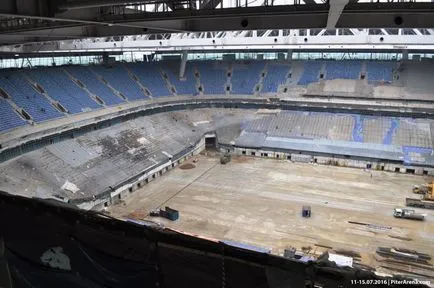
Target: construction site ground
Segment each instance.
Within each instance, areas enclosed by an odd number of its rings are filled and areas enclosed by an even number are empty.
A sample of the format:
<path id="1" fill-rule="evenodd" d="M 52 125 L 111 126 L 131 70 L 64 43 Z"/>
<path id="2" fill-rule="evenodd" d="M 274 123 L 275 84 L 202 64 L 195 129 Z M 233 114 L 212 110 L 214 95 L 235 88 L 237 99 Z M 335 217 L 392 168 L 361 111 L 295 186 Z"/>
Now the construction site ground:
<path id="1" fill-rule="evenodd" d="M 413 185 L 432 181 L 429 177 L 378 171 L 300 163 L 294 163 L 290 161 L 247 157 L 232 157 L 232 161 L 225 165 L 220 164 L 219 157 L 203 154 L 190 159 L 168 173 L 137 190 L 119 204 L 111 206 L 108 211 L 111 215 L 123 219 L 145 219 L 160 223 L 166 227 L 187 233 L 218 240 L 231 240 L 271 249 L 273 254 L 283 255 L 285 248 L 293 247 L 315 257 L 327 250 L 354 256 L 356 265 L 375 267 L 377 271 L 407 274 L 419 278 L 434 279 L 434 270 L 431 260 L 427 263 L 414 263 L 380 256 L 375 253 L 377 247 L 392 247 L 410 249 L 433 256 L 434 238 L 434 210 L 415 209 L 426 216 L 424 221 L 397 219 L 392 216 L 394 208 L 403 207 L 406 197 L 421 197 L 411 192 Z M 179 210 L 179 219 L 173 222 L 159 217 L 148 217 L 150 211 L 166 206 Z M 302 218 L 301 213 L 302 205 L 311 205 L 312 218 Z"/>

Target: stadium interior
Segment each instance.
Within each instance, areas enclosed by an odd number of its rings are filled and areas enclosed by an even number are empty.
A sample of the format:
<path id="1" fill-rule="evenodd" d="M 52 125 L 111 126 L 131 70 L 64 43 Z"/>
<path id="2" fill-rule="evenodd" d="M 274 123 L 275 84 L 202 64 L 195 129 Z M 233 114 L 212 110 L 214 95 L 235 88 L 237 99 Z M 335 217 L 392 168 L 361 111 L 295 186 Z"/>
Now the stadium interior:
<path id="1" fill-rule="evenodd" d="M 309 1 L 278 0 L 245 2 L 228 0 L 168 1 L 87 1 L 7 0 L 0 5 L 0 287 L 337 287 L 432 287 L 434 282 L 434 187 L 434 2 Z"/>

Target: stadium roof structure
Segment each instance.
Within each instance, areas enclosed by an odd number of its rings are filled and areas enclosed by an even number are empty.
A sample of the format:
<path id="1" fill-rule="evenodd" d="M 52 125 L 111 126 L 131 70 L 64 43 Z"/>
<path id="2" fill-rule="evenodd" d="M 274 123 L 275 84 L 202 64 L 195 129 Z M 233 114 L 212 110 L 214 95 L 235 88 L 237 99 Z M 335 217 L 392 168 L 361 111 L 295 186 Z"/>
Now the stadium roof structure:
<path id="1" fill-rule="evenodd" d="M 419 29 L 413 28 L 407 29 L 397 28 L 370 29 L 343 28 L 339 29 L 291 29 L 225 31 L 215 32 L 169 33 L 149 34 L 129 36 L 55 41 L 22 45 L 0 46 L 0 51 L 7 55 L 13 55 L 20 53 L 39 55 L 61 56 L 70 53 L 78 56 L 80 53 L 93 54 L 100 52 L 107 52 L 114 54 L 130 51 L 160 53 L 195 52 L 253 52 L 257 51 L 290 52 L 300 51 L 307 52 L 343 52 L 388 52 L 429 53 L 434 51 L 434 29 Z"/>
<path id="2" fill-rule="evenodd" d="M 432 49 L 434 21 L 434 3 L 430 2 L 411 1 L 366 2 L 366 0 L 279 0 L 180 0 L 82 0 L 64 1 L 30 0 L 26 1 L 12 0 L 3 0 L 0 9 L 0 51 L 4 53 L 25 53 L 58 51 L 63 52 L 131 50 L 140 48 L 153 50 L 172 49 L 188 50 L 245 49 L 248 45 L 253 49 L 325 49 L 344 49 L 344 45 L 352 45 L 356 49 L 412 49 L 420 51 Z M 78 40 L 76 39 L 99 38 L 90 40 Z"/>

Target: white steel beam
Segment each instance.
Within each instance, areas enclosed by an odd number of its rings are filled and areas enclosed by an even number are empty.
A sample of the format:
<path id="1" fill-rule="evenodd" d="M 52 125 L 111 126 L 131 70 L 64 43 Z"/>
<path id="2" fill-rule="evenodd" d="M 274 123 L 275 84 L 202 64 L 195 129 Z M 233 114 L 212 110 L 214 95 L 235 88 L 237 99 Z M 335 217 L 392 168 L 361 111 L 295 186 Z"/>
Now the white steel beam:
<path id="1" fill-rule="evenodd" d="M 117 37 L 38 43 L 28 45 L 0 46 L 0 52 L 18 53 L 59 52 L 65 53 L 84 52 L 99 52 L 116 51 L 120 52 L 131 51 L 194 51 L 243 50 L 290 50 L 297 51 L 306 49 L 341 50 L 356 50 L 360 49 L 373 50 L 399 50 L 406 49 L 411 51 L 416 50 L 434 50 L 434 37 L 432 29 L 426 31 L 422 33 L 418 30 L 412 35 L 402 35 L 401 30 L 397 35 L 389 34 L 384 29 L 382 35 L 371 35 L 369 29 L 350 30 L 355 35 L 339 35 L 343 34 L 352 34 L 342 30 L 333 31 L 332 35 L 327 35 L 324 28 L 320 33 L 314 36 L 306 29 L 301 34 L 299 30 L 291 30 L 289 34 L 284 34 L 282 30 L 271 30 L 258 32 L 234 31 L 214 34 L 210 33 L 189 33 L 169 34 L 139 35 L 123 37 L 123 41 L 115 41 Z"/>

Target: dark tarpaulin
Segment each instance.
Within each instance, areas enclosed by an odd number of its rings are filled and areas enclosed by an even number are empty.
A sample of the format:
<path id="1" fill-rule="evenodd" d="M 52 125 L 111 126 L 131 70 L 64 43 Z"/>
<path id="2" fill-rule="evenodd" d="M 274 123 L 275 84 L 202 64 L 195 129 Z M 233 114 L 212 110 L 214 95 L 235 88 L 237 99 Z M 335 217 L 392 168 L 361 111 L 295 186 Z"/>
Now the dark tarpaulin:
<path id="1" fill-rule="evenodd" d="M 215 242 L 152 226 L 122 221 L 90 211 L 83 211 L 62 203 L 37 199 L 31 199 L 0 192 L 0 288 L 57 288 L 88 287 L 105 288 L 126 287 L 131 288 L 156 287 L 173 288 L 177 287 L 276 288 L 291 288 L 306 287 L 305 283 L 322 283 L 324 288 L 349 287 L 351 279 L 376 279 L 380 278 L 371 272 L 348 268 L 344 269 L 328 263 L 304 263 L 264 253 L 247 250 L 220 242 Z"/>

